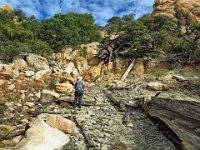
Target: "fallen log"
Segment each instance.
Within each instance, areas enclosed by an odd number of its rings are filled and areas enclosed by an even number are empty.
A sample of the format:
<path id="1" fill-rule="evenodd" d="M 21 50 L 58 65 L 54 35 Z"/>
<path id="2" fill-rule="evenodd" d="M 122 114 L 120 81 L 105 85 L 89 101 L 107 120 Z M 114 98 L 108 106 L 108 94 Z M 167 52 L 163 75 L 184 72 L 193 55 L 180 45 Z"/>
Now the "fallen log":
<path id="1" fill-rule="evenodd" d="M 102 58 L 102 56 L 107 55 L 105 56 L 110 58 L 108 58 L 109 60 L 110 61 L 113 55 L 113 53 L 117 53 L 120 49 L 122 49 L 125 44 L 126 43 L 121 43 L 117 38 L 112 40 L 111 40 L 101 45 L 101 49 L 99 54 L 99 58 Z"/>
<path id="2" fill-rule="evenodd" d="M 91 101 L 83 100 L 82 102 L 82 106 L 95 106 L 95 101 Z M 74 103 L 74 100 L 72 99 L 58 99 L 55 101 L 60 102 L 66 102 L 72 104 Z"/>
<path id="3" fill-rule="evenodd" d="M 134 87 L 136 88 L 133 90 L 136 90 L 142 86 L 141 83 L 137 83 L 133 82 L 135 83 L 130 83 L 129 85 L 123 86 L 117 86 L 114 87 L 112 86 L 107 89 L 111 91 L 114 90 L 128 90 Z"/>
<path id="4" fill-rule="evenodd" d="M 97 81 L 100 77 L 100 75 L 97 75 L 97 76 L 93 78 L 91 82 L 96 82 L 96 79 Z"/>
<path id="5" fill-rule="evenodd" d="M 117 86 L 119 87 L 111 87 L 107 89 L 111 91 L 116 90 L 128 90 L 130 88 L 128 87 L 123 87 L 125 86 L 121 87 Z"/>
<path id="6" fill-rule="evenodd" d="M 104 50 L 101 51 L 101 54 L 99 54 L 98 58 L 103 59 L 105 59 L 109 53 L 108 51 L 104 49 Z"/>
<path id="7" fill-rule="evenodd" d="M 113 53 L 113 51 L 111 50 L 109 55 L 109 59 L 108 62 L 111 62 L 112 57 Z"/>
<path id="8" fill-rule="evenodd" d="M 133 88 L 131 87 L 136 86 L 136 85 L 135 81 L 134 83 L 130 83 L 130 84 L 125 86 L 125 88 Z"/>
<path id="9" fill-rule="evenodd" d="M 161 93 L 162 92 L 156 92 L 156 93 L 149 95 L 151 94 L 147 95 L 136 95 L 134 98 L 139 101 L 140 105 L 140 107 L 143 107 L 144 105 L 144 103 L 146 103 L 150 104 L 152 98 L 158 97 Z"/>
<path id="10" fill-rule="evenodd" d="M 108 99 L 117 106 L 120 107 L 120 102 L 117 100 L 110 94 L 105 90 L 104 91 L 104 92 Z"/>
<path id="11" fill-rule="evenodd" d="M 26 130 L 24 129 L 20 130 L 11 132 L 5 136 L 1 137 L 0 136 L 0 141 L 1 141 L 13 138 L 14 137 L 21 135 L 24 135 Z"/>
<path id="12" fill-rule="evenodd" d="M 105 90 L 103 90 L 103 91 L 109 100 L 113 103 L 115 103 L 113 104 L 120 108 L 122 105 L 125 105 L 125 107 L 138 108 L 139 104 L 139 101 L 137 100 L 133 103 L 122 102 L 120 101 L 115 98 Z"/>
<path id="13" fill-rule="evenodd" d="M 27 111 L 28 114 L 32 117 L 34 117 L 44 113 L 51 114 L 65 114 L 65 112 L 60 112 L 46 111 Z"/>
<path id="14" fill-rule="evenodd" d="M 108 94 L 104 89 L 104 91 L 106 95 L 111 101 L 112 102 L 119 108 L 119 111 L 125 111 L 126 108 L 126 110 L 125 114 L 122 120 L 122 123 L 127 126 L 132 127 L 133 127 L 133 124 L 132 124 L 130 116 L 131 116 L 131 108 L 138 108 L 138 105 L 139 103 L 135 105 L 136 104 L 132 104 L 124 103 L 120 102 L 114 98 L 111 94 Z"/>
<path id="15" fill-rule="evenodd" d="M 179 149 L 190 150 L 199 150 L 200 148 L 200 102 L 193 101 L 189 101 L 175 100 L 162 98 L 152 97 L 150 103 L 148 113 L 149 117 L 158 122 L 170 131 L 167 136 L 172 140 Z"/>
<path id="16" fill-rule="evenodd" d="M 123 120 L 123 124 L 128 125 L 130 122 L 131 124 L 131 118 L 130 120 L 131 113 L 131 109 L 132 108 L 128 107 L 124 116 Z"/>
<path id="17" fill-rule="evenodd" d="M 118 53 L 119 50 L 123 48 L 122 47 L 126 44 L 125 43 L 121 43 L 118 47 L 119 48 L 116 48 L 114 52 L 115 54 Z"/>
<path id="18" fill-rule="evenodd" d="M 89 148 L 94 147 L 92 148 L 96 149 L 95 146 L 94 142 L 86 133 L 83 127 L 78 121 L 74 115 L 73 119 L 76 124 L 80 129 L 87 143 L 88 147 Z"/>
<path id="19" fill-rule="evenodd" d="M 135 60 L 136 59 L 134 59 L 129 66 L 123 75 L 122 74 L 121 80 L 124 81 L 128 75 L 132 68 L 134 64 Z"/>

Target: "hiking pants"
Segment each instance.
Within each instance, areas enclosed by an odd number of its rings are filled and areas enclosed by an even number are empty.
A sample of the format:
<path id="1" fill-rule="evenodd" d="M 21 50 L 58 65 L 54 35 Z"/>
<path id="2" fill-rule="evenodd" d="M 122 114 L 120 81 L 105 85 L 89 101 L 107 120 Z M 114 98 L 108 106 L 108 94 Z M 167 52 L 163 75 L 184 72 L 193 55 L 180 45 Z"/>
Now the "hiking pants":
<path id="1" fill-rule="evenodd" d="M 81 108 L 82 102 L 83 93 L 81 94 L 75 92 L 74 104 L 74 108 L 76 108 L 77 104 L 78 101 L 78 107 Z"/>

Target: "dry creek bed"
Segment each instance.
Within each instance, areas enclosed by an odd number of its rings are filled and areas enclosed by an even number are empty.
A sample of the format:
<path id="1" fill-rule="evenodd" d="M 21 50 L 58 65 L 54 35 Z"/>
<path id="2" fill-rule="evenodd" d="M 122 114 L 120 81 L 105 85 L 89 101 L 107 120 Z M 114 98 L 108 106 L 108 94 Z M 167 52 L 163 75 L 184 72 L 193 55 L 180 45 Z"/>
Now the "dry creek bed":
<path id="1" fill-rule="evenodd" d="M 123 124 L 123 120 L 125 113 L 123 110 L 121 110 L 112 104 L 103 93 L 103 92 L 98 86 L 94 86 L 90 89 L 88 89 L 86 95 L 83 99 L 93 98 L 95 94 L 98 98 L 97 100 L 101 101 L 104 105 L 100 107 L 96 106 L 85 107 L 83 106 L 81 111 L 75 111 L 74 114 L 79 122 L 81 122 L 86 134 L 94 141 L 95 147 L 89 149 L 99 149 L 104 150 L 108 149 L 113 150 L 161 150 L 159 149 L 166 150 L 174 150 L 175 148 L 173 144 L 159 131 L 158 126 L 154 124 L 151 120 L 147 118 L 145 114 L 138 109 L 131 109 L 130 121 L 129 126 Z M 83 141 L 83 137 L 72 137 L 73 143 L 70 143 L 65 149 L 79 149 L 81 150 L 88 149 Z M 117 91 L 112 91 L 112 94 L 120 100 L 122 101 L 127 100 L 133 100 L 133 96 L 131 91 L 132 89 L 127 90 Z"/>

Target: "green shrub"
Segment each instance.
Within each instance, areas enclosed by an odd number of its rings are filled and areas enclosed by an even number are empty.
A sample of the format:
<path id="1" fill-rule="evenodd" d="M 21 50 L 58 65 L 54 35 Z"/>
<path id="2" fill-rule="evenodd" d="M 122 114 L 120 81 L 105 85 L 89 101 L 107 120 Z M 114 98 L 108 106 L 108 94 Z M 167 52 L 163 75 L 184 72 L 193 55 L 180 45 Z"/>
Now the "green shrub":
<path id="1" fill-rule="evenodd" d="M 85 47 L 81 48 L 80 53 L 82 57 L 86 58 L 87 56 L 87 49 L 88 48 Z"/>
<path id="2" fill-rule="evenodd" d="M 56 80 L 50 80 L 50 82 L 48 84 L 47 88 L 51 90 L 54 90 L 56 85 Z"/>
<path id="3" fill-rule="evenodd" d="M 101 40 L 100 34 L 98 31 L 99 27 L 95 25 L 92 15 L 88 14 L 78 14 L 74 13 L 64 14 L 57 14 L 53 17 L 49 19 L 44 20 L 41 22 L 33 17 L 25 17 L 23 12 L 21 10 L 17 10 L 12 14 L 5 11 L 1 11 L 0 14 L 0 56 L 9 58 L 22 53 L 27 53 L 31 52 L 32 53 L 43 54 L 43 55 L 61 51 L 66 45 L 73 46 L 79 46 L 79 45 Z"/>
<path id="4" fill-rule="evenodd" d="M 122 49 L 126 52 L 126 57 L 131 57 L 135 58 L 148 56 L 155 58 L 159 57 L 161 55 L 173 54 L 180 53 L 184 54 L 184 60 L 199 60 L 198 58 L 200 55 L 200 23 L 192 23 L 185 27 L 185 32 L 183 32 L 182 28 L 172 19 L 162 15 L 153 17 L 149 14 L 147 14 L 136 20 L 130 15 L 124 15 L 127 17 L 113 17 L 108 20 L 108 24 L 104 29 L 109 33 L 120 33 L 120 36 L 116 39 L 117 43 L 125 45 Z M 111 36 L 107 36 L 101 41 L 104 45 L 110 42 Z"/>
<path id="5" fill-rule="evenodd" d="M 98 28 L 94 23 L 94 21 L 92 15 L 88 14 L 82 14 L 71 13 L 67 14 L 57 14 L 52 18 L 44 20 L 42 23 L 40 38 L 48 43 L 51 47 L 53 49 L 56 51 L 61 51 L 66 45 L 77 46 L 82 44 L 86 44 L 95 41 L 99 41 L 101 38 L 99 31 L 98 33 Z"/>
<path id="6" fill-rule="evenodd" d="M 165 75 L 167 75 L 165 74 L 169 71 L 167 69 L 163 68 L 156 68 L 155 70 L 151 72 L 151 74 L 157 77 L 161 77 Z"/>
<path id="7" fill-rule="evenodd" d="M 9 102 L 14 101 L 16 100 L 16 96 L 11 94 L 6 94 L 6 97 Z"/>

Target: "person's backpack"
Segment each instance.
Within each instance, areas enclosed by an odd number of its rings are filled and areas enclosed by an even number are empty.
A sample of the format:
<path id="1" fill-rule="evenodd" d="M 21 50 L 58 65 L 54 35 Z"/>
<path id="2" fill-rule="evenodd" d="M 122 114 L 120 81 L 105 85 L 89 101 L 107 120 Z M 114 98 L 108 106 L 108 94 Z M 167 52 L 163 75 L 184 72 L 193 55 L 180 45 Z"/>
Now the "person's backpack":
<path id="1" fill-rule="evenodd" d="M 78 81 L 76 85 L 76 89 L 75 89 L 78 94 L 82 94 L 83 90 L 83 83 L 80 81 Z"/>

